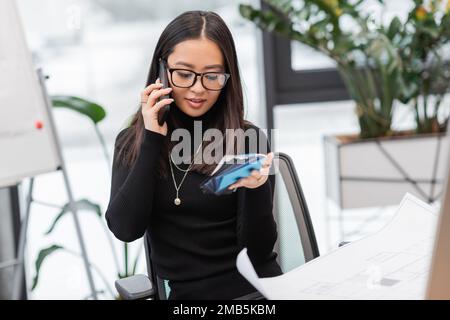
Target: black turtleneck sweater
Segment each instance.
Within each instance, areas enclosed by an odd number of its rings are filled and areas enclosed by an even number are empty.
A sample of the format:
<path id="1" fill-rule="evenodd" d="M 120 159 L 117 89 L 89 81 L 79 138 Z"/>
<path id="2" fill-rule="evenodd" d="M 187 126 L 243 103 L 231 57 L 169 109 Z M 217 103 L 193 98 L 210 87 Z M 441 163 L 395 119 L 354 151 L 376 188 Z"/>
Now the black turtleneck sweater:
<path id="1" fill-rule="evenodd" d="M 179 191 L 180 206 L 174 204 L 176 192 L 170 171 L 167 178 L 160 178 L 155 174 L 164 139 L 169 138 L 157 133 L 144 129 L 144 137 L 137 160 L 131 168 L 121 165 L 117 158 L 117 140 L 129 129 L 124 129 L 118 134 L 115 147 L 110 200 L 106 214 L 108 226 L 118 239 L 128 242 L 138 239 L 148 232 L 151 248 L 151 258 L 158 276 L 169 281 L 171 292 L 169 299 L 229 299 L 239 297 L 255 290 L 238 272 L 235 265 L 237 255 L 242 248 L 247 247 L 249 256 L 253 263 L 258 274 L 263 277 L 280 275 L 281 271 L 275 260 L 276 256 L 273 249 L 277 237 L 276 226 L 272 213 L 273 190 L 275 181 L 273 174 L 262 186 L 254 189 L 241 188 L 229 195 L 218 196 L 203 194 L 198 186 L 207 176 L 194 171 L 188 173 Z M 191 118 L 173 105 L 171 111 L 193 135 L 194 120 L 203 121 L 203 132 L 207 129 L 209 112 L 198 118 Z M 177 186 L 185 174 L 172 165 Z"/>

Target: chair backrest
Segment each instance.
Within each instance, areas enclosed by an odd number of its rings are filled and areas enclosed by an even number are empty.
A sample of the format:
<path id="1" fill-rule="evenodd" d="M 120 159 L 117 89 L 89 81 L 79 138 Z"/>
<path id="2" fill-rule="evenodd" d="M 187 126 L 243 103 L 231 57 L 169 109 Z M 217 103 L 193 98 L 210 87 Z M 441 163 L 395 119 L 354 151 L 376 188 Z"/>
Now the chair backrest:
<path id="1" fill-rule="evenodd" d="M 146 260 L 147 272 L 148 276 L 152 282 L 155 287 L 155 291 L 154 300 L 167 300 L 167 289 L 165 280 L 157 276 L 154 266 L 151 260 L 151 250 L 149 234 L 146 232 L 143 238 Z"/>
<path id="2" fill-rule="evenodd" d="M 278 169 L 276 176 L 274 195 L 274 208 L 273 212 L 276 223 L 277 221 L 278 239 L 274 249 L 278 254 L 278 260 L 283 272 L 287 272 L 294 268 L 319 256 L 319 251 L 311 219 L 308 208 L 296 170 L 292 160 L 287 154 L 279 152 L 275 154 L 274 160 Z"/>
<path id="3" fill-rule="evenodd" d="M 278 171 L 276 174 L 276 180 L 274 194 L 274 217 L 278 227 L 278 239 L 274 249 L 278 254 L 278 261 L 283 271 L 286 272 L 298 266 L 319 256 L 319 252 L 314 231 L 306 202 L 292 159 L 286 153 L 275 153 L 274 161 L 277 162 Z M 151 248 L 148 234 L 146 233 L 144 237 L 144 242 L 148 275 L 155 287 L 155 299 L 162 300 L 167 299 L 167 288 L 166 281 L 157 276 L 150 258 L 151 254 Z"/>

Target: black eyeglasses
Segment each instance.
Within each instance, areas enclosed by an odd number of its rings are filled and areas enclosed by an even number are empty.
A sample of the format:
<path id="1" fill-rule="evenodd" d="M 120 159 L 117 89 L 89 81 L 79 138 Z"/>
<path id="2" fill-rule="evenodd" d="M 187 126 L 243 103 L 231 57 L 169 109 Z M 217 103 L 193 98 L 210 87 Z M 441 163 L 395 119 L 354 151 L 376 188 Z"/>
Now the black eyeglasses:
<path id="1" fill-rule="evenodd" d="M 188 88 L 194 86 L 197 80 L 200 75 L 202 86 L 208 90 L 217 91 L 221 90 L 226 84 L 230 76 L 230 74 L 222 72 L 212 72 L 198 73 L 192 70 L 180 68 L 168 68 L 170 75 L 171 81 L 174 86 L 182 88 Z M 166 67 L 168 62 L 164 61 Z"/>

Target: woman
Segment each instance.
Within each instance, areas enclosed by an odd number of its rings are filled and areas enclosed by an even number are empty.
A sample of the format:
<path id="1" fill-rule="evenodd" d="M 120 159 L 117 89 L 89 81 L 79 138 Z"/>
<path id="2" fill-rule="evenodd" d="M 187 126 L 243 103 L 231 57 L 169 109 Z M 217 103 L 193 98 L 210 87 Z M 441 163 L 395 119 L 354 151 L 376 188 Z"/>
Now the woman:
<path id="1" fill-rule="evenodd" d="M 138 239 L 148 232 L 151 246 L 151 258 L 158 276 L 169 281 L 170 291 L 169 299 L 232 299 L 256 291 L 239 273 L 235 265 L 237 254 L 245 246 L 257 272 L 262 277 L 281 275 L 273 249 L 277 236 L 276 226 L 272 213 L 272 204 L 275 179 L 273 175 L 268 175 L 274 153 L 270 153 L 260 171 L 254 170 L 249 177 L 241 179 L 229 187 L 236 192 L 220 196 L 203 194 L 198 186 L 214 169 L 217 163 L 204 161 L 200 163 L 193 160 L 208 145 L 204 140 L 190 142 L 194 154 L 188 163 L 174 162 L 173 151 L 175 144 L 170 135 L 178 129 L 184 129 L 193 134 L 196 122 L 201 120 L 201 134 L 208 129 L 217 129 L 224 133 L 226 129 L 259 129 L 243 118 L 243 98 L 235 47 L 231 33 L 222 19 L 213 12 L 191 11 L 182 14 L 173 20 L 163 31 L 155 49 L 145 89 L 141 93 L 141 105 L 132 120 L 130 126 L 119 133 L 115 145 L 110 202 L 106 214 L 108 226 L 118 239 L 128 242 Z M 251 151 L 251 145 L 234 143 L 225 145 L 225 152 L 237 154 L 262 151 L 261 145 Z M 161 57 L 166 65 L 170 88 L 163 88 L 158 77 L 158 62 Z M 167 120 L 161 126 L 158 122 L 158 111 L 167 104 L 171 105 Z M 169 93 L 172 98 L 161 98 Z M 266 140 L 264 147 L 269 147 Z"/>

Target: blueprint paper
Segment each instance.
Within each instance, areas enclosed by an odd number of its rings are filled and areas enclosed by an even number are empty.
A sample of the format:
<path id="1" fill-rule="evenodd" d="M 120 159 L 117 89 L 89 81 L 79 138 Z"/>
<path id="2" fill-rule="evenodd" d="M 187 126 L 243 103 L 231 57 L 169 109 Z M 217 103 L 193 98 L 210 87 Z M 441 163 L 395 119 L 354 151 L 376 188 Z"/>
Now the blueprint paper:
<path id="1" fill-rule="evenodd" d="M 438 215 L 437 210 L 410 194 L 406 194 L 391 221 L 382 229 L 376 233 L 336 249 L 280 276 L 269 278 L 258 278 L 245 249 L 240 252 L 237 259 L 237 268 L 244 277 L 268 299 L 423 299 L 425 295 L 428 272 L 430 265 Z"/>

